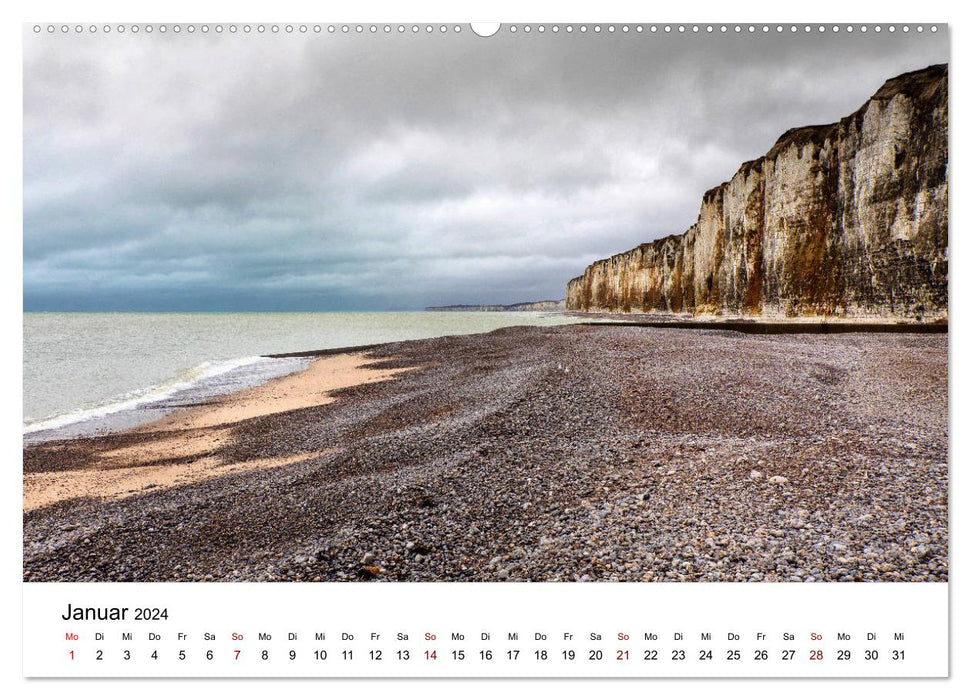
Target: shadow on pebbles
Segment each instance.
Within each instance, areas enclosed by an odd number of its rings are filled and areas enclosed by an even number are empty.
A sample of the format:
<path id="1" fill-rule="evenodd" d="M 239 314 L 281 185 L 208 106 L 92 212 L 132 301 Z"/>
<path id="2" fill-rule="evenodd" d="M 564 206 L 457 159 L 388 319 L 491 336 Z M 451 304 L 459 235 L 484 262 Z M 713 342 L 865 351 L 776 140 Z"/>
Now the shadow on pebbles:
<path id="1" fill-rule="evenodd" d="M 284 463 L 113 500 L 74 499 L 24 513 L 24 580 L 76 581 L 245 580 L 589 581 L 947 581 L 947 335 L 867 334 L 750 336 L 733 332 L 597 326 L 507 328 L 487 334 L 388 344 L 367 352 L 377 368 L 416 367 L 392 380 L 341 390 L 333 403 L 235 423 L 220 453 L 226 458 Z M 84 455 L 119 436 L 25 447 L 25 462 L 51 472 L 62 468 L 52 454 Z M 319 456 L 294 463 L 282 458 L 307 453 Z"/>

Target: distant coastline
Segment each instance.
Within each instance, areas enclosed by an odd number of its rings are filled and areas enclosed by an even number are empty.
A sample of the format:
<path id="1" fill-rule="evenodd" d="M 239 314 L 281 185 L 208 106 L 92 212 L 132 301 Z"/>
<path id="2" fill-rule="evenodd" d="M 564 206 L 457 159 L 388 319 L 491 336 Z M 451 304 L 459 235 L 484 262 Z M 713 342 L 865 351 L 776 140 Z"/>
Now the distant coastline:
<path id="1" fill-rule="evenodd" d="M 559 300 L 547 300 L 528 302 L 523 302 L 505 305 L 466 304 L 442 306 L 426 306 L 425 311 L 439 312 L 448 311 L 467 312 L 471 311 L 494 312 L 547 311 L 565 311 L 565 299 Z"/>

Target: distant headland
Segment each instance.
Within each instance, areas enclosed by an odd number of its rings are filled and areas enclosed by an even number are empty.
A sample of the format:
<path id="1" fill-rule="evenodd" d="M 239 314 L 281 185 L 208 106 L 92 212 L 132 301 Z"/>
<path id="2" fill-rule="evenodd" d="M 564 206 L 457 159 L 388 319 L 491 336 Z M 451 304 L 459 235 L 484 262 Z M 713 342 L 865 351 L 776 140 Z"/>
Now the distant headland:
<path id="1" fill-rule="evenodd" d="M 466 304 L 442 306 L 430 306 L 425 308 L 426 311 L 445 311 L 468 312 L 472 311 L 495 312 L 546 311 L 546 312 L 565 311 L 565 300 L 547 300 L 517 303 L 506 305 Z"/>

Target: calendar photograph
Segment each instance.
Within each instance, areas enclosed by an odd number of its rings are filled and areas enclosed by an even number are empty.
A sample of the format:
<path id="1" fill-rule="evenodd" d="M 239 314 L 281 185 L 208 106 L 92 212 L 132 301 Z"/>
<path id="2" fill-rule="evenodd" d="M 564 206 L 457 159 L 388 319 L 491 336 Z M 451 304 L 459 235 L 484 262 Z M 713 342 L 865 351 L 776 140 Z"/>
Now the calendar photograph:
<path id="1" fill-rule="evenodd" d="M 944 24 L 250 24 L 26 24 L 23 28 L 23 577 L 24 583 L 309 582 L 434 583 L 549 583 L 935 583 L 948 582 L 948 27 Z M 74 600 L 62 620 L 103 614 Z"/>

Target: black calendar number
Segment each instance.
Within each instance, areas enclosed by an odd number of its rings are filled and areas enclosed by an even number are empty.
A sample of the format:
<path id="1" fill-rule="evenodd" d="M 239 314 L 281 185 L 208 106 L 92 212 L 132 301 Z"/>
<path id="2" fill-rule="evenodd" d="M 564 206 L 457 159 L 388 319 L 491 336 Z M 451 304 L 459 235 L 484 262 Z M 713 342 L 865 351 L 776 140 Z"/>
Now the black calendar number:
<path id="1" fill-rule="evenodd" d="M 123 655 L 123 659 L 127 661 L 132 659 L 131 658 L 131 654 L 130 650 L 125 649 Z"/>
<path id="2" fill-rule="evenodd" d="M 837 660 L 846 661 L 851 660 L 851 651 L 846 649 L 837 651 Z"/>
<path id="3" fill-rule="evenodd" d="M 685 660 L 686 657 L 684 649 L 677 649 L 672 651 L 672 661 L 680 661 Z"/>
<path id="4" fill-rule="evenodd" d="M 206 659 L 210 661 L 213 660 L 214 656 L 214 652 L 211 650 L 207 650 L 206 655 Z"/>
<path id="5" fill-rule="evenodd" d="M 410 654 L 409 650 L 399 650 L 396 652 L 399 660 L 406 661 L 410 659 Z"/>
<path id="6" fill-rule="evenodd" d="M 326 650 L 319 649 L 314 651 L 315 660 L 322 661 L 326 660 L 328 655 Z"/>
<path id="7" fill-rule="evenodd" d="M 452 655 L 453 659 L 457 661 L 463 661 L 465 658 L 465 654 L 464 650 L 453 650 Z"/>
<path id="8" fill-rule="evenodd" d="M 151 655 L 150 655 L 153 660 L 158 660 L 158 651 L 156 650 L 154 650 Z"/>
<path id="9" fill-rule="evenodd" d="M 601 650 L 590 650 L 589 655 L 589 661 L 597 661 L 602 660 L 603 654 Z"/>
<path id="10" fill-rule="evenodd" d="M 904 660 L 905 657 L 904 650 L 893 650 L 892 655 L 892 660 L 897 661 Z"/>
<path id="11" fill-rule="evenodd" d="M 789 661 L 795 659 L 795 650 L 792 649 L 782 650 L 782 661 Z"/>
<path id="12" fill-rule="evenodd" d="M 549 658 L 546 650 L 536 650 L 535 653 L 536 659 L 539 661 L 545 661 Z"/>
<path id="13" fill-rule="evenodd" d="M 710 660 L 713 658 L 711 650 L 699 650 L 699 661 Z"/>
<path id="14" fill-rule="evenodd" d="M 645 650 L 643 659 L 646 661 L 656 661 L 658 658 L 658 653 L 656 649 L 652 649 L 648 650 Z"/>
<path id="15" fill-rule="evenodd" d="M 179 653 L 179 660 L 182 661 L 186 660 L 187 656 L 185 650 L 180 650 Z"/>
<path id="16" fill-rule="evenodd" d="M 864 658 L 869 661 L 878 660 L 879 656 L 879 651 L 874 649 L 872 650 L 866 650 L 864 653 Z"/>
<path id="17" fill-rule="evenodd" d="M 135 620 L 168 620 L 168 615 L 167 608 L 135 608 Z"/>
<path id="18" fill-rule="evenodd" d="M 575 660 L 576 655 L 574 650 L 564 650 L 562 653 L 564 660 L 571 661 Z"/>
<path id="19" fill-rule="evenodd" d="M 263 650 L 261 654 L 262 661 L 263 660 L 268 660 L 269 658 L 269 654 L 268 650 Z"/>
<path id="20" fill-rule="evenodd" d="M 96 653 L 96 660 L 99 661 L 103 660 L 103 651 L 101 650 L 97 650 Z"/>
<path id="21" fill-rule="evenodd" d="M 480 659 L 487 661 L 491 661 L 493 657 L 492 650 L 480 650 Z"/>
<path id="22" fill-rule="evenodd" d="M 754 661 L 768 661 L 768 651 L 764 649 L 758 649 L 760 650 L 755 650 L 754 655 Z"/>
<path id="23" fill-rule="evenodd" d="M 371 659 L 375 661 L 382 661 L 382 650 L 371 650 L 369 653 Z"/>
<path id="24" fill-rule="evenodd" d="M 296 651 L 294 650 L 290 650 L 289 653 L 289 657 L 291 661 L 295 660 L 296 658 Z"/>
<path id="25" fill-rule="evenodd" d="M 726 659 L 729 661 L 736 661 L 741 659 L 741 654 L 740 650 L 734 649 L 736 650 L 728 650 L 727 652 Z"/>

